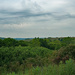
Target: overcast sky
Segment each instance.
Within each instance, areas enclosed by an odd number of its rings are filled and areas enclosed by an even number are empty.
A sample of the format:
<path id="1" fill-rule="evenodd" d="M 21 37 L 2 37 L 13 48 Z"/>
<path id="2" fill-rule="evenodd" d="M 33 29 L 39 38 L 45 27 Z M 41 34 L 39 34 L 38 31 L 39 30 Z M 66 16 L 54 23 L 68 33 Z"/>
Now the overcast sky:
<path id="1" fill-rule="evenodd" d="M 25 38 L 38 37 L 58 37 L 71 36 L 75 36 L 75 0 L 0 0 L 0 37 L 16 37 L 14 38 L 19 37 Z"/>

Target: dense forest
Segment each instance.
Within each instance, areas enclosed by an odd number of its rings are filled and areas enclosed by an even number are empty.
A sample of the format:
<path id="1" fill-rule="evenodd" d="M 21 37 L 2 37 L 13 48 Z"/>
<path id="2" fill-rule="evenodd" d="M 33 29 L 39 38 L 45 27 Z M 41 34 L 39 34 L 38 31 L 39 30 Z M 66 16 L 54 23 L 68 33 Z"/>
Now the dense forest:
<path id="1" fill-rule="evenodd" d="M 37 38 L 25 40 L 16 40 L 12 38 L 10 38 L 0 39 L 0 75 L 75 75 L 75 37 L 64 37 L 58 38 L 59 37 L 55 38 Z"/>

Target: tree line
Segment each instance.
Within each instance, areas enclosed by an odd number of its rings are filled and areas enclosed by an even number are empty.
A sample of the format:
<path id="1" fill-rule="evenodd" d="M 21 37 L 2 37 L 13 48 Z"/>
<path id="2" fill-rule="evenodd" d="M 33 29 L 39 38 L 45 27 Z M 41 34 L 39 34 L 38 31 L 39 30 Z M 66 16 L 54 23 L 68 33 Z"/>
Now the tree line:
<path id="1" fill-rule="evenodd" d="M 40 38 L 35 38 L 31 40 L 25 41 L 27 40 L 19 40 L 19 41 L 12 38 L 10 38 L 0 39 L 0 47 L 4 46 L 5 47 L 9 47 L 13 46 L 13 47 L 21 45 L 19 46 L 26 46 L 37 47 L 35 46 L 39 47 L 43 47 L 53 50 L 57 50 L 64 46 L 66 46 L 70 44 L 75 44 L 75 38 L 70 37 L 66 37 L 64 38 L 57 38 L 53 39 L 49 38 L 42 38 L 44 39 Z"/>

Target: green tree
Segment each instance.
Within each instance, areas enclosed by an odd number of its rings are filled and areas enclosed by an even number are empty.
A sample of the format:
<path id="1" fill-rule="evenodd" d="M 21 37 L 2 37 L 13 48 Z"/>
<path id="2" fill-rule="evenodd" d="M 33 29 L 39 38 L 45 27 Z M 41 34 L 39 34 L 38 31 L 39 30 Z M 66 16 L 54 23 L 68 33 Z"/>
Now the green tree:
<path id="1" fill-rule="evenodd" d="M 3 41 L 4 40 L 0 39 L 0 47 L 4 46 L 3 45 Z"/>
<path id="2" fill-rule="evenodd" d="M 66 46 L 72 43 L 73 43 L 73 41 L 74 39 L 70 37 L 66 37 L 64 38 L 63 38 L 61 42 L 62 42 L 62 46 Z"/>
<path id="3" fill-rule="evenodd" d="M 17 45 L 16 44 L 16 40 L 11 38 L 5 38 L 3 41 L 3 46 L 7 46 L 8 47 Z"/>
<path id="4" fill-rule="evenodd" d="M 50 48 L 49 47 L 49 46 L 47 42 L 46 38 L 44 39 L 39 39 L 40 42 L 42 47 Z"/>
<path id="5" fill-rule="evenodd" d="M 61 42 L 58 40 L 54 40 L 49 43 L 50 49 L 55 50 L 57 50 L 61 48 Z"/>
<path id="6" fill-rule="evenodd" d="M 30 41 L 30 46 L 34 47 L 37 46 L 41 46 L 41 44 L 39 40 L 39 38 L 34 38 L 34 39 Z"/>
<path id="7" fill-rule="evenodd" d="M 18 47 L 19 45 L 23 46 L 27 46 L 28 44 L 28 42 L 23 40 L 19 40 L 21 41 L 18 41 Z"/>

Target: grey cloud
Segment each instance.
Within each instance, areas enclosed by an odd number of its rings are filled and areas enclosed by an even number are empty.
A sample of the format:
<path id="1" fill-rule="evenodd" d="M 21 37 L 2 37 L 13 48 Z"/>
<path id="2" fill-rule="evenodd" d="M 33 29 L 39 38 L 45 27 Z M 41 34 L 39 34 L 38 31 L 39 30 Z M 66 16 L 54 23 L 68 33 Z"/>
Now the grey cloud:
<path id="1" fill-rule="evenodd" d="M 57 15 L 53 15 L 53 17 L 57 20 L 62 20 L 70 18 L 70 19 L 73 18 L 75 19 L 75 15 L 68 14 L 64 14 L 59 16 Z"/>
<path id="2" fill-rule="evenodd" d="M 17 37 L 21 36 L 24 37 L 28 36 L 28 37 L 32 36 L 30 37 L 41 36 L 39 37 L 44 36 L 54 36 L 59 35 L 57 36 L 61 35 L 62 36 L 67 35 L 68 32 L 68 35 L 74 35 L 73 31 L 74 33 L 75 31 L 74 32 L 75 25 L 74 27 L 75 21 L 75 3 L 74 5 L 75 1 L 74 0 L 60 0 L 65 2 L 67 3 L 63 5 L 60 4 L 58 4 L 62 6 L 59 6 L 55 7 L 56 5 L 54 7 L 54 4 L 51 8 L 51 2 L 50 5 L 47 1 L 47 3 L 45 3 L 45 0 L 44 0 L 44 4 L 39 2 L 43 2 L 43 0 L 39 1 L 41 0 L 36 1 L 38 0 L 3 0 L 5 1 L 0 0 L 0 1 L 1 6 L 0 4 L 0 34 L 1 32 L 0 36 L 2 35 L 3 37 L 3 35 L 7 36 L 11 35 L 9 36 L 15 37 L 15 36 Z M 23 27 L 19 28 L 21 27 L 18 27 L 18 23 L 20 25 L 22 23 L 24 23 Z M 27 23 L 31 24 L 30 25 L 26 27 L 25 25 L 24 27 L 25 23 L 28 25 Z M 48 6 L 46 6 L 47 4 L 48 3 Z M 49 2 L 52 1 L 52 0 L 49 1 Z M 57 1 L 61 1 L 59 0 L 57 0 Z M 1 2 L 5 2 L 3 3 L 1 3 Z M 57 2 L 59 3 L 61 2 Z M 16 35 L 17 33 L 17 36 Z"/>
<path id="3" fill-rule="evenodd" d="M 43 12 L 38 12 L 38 10 L 41 10 L 42 9 L 41 6 L 37 4 L 35 1 L 34 3 L 31 0 L 28 0 L 30 4 L 33 5 L 33 7 L 36 7 L 36 9 L 33 8 L 31 9 L 31 8 L 27 8 L 19 11 L 16 11 L 12 9 L 13 10 L 13 12 L 10 9 L 7 10 L 7 9 L 5 10 L 1 10 L 0 13 L 3 13 L 3 14 L 8 14 L 8 15 L 11 15 L 14 16 L 14 15 L 19 15 L 17 17 L 13 17 L 15 19 L 15 18 L 22 18 L 22 17 L 28 18 L 29 17 L 45 16 L 45 15 L 48 15 L 55 18 L 56 20 L 60 20 L 61 19 L 62 20 L 62 19 L 66 19 L 66 18 L 75 18 L 75 15 L 66 14 L 66 15 L 63 13 L 63 15 L 57 16 L 58 13 L 55 15 L 55 13 L 54 12 L 46 12 L 46 13 L 43 13 Z M 26 3 L 27 0 L 26 1 L 24 0 L 21 1 L 22 6 L 25 7 Z M 35 13 L 31 10 L 34 9 L 35 11 L 37 11 L 38 13 Z M 7 17 L 8 20 L 12 19 L 13 18 Z M 70 2 L 70 0 L 68 2 Z M 73 2 L 71 4 L 73 4 Z M 5 17 L 4 19 L 6 19 Z M 59 12 L 59 11 L 56 11 Z M 17 10 L 17 9 L 16 9 Z M 61 13 L 61 12 L 60 13 Z M 6 17 L 6 16 L 5 16 Z M 0 19 L 1 19 L 1 18 Z M 2 19 L 3 19 L 3 18 Z"/>
<path id="4" fill-rule="evenodd" d="M 57 15 L 61 13 L 57 12 L 59 13 L 52 12 L 44 13 L 34 13 L 36 14 L 33 13 L 29 10 L 22 10 L 24 11 L 16 12 L 6 12 L 8 11 L 4 12 L 3 11 L 0 13 L 5 14 L 10 15 L 8 16 L 10 17 L 7 17 L 5 16 L 4 18 L 0 18 L 0 24 L 8 24 L 9 22 L 9 24 L 13 23 L 17 23 L 19 21 L 16 20 L 19 20 L 21 22 L 23 22 L 23 18 L 26 18 L 24 19 L 31 17 L 35 18 L 37 17 L 46 16 L 47 17 L 48 16 L 54 18 L 56 20 L 61 20 L 71 18 L 75 18 L 75 15 L 67 14 L 69 13 L 64 14 L 64 13 L 61 15 Z M 49 21 L 48 19 L 40 19 L 39 17 L 39 20 L 36 19 L 36 21 Z M 11 16 L 13 16 L 15 17 L 12 17 L 9 16 Z M 17 15 L 15 16 L 14 15 Z"/>

